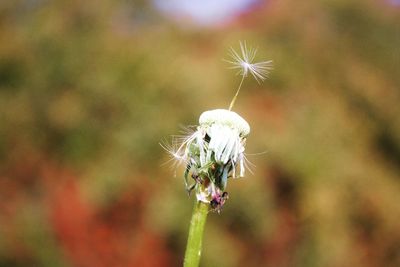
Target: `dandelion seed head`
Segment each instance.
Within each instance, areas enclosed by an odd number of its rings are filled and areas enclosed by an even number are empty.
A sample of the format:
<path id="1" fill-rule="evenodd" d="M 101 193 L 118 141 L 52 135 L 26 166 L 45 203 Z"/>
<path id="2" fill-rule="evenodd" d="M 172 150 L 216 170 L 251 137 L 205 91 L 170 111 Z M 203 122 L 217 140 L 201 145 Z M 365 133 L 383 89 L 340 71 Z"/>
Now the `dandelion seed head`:
<path id="1" fill-rule="evenodd" d="M 228 178 L 238 178 L 244 176 L 247 165 L 246 159 L 244 154 L 246 142 L 246 138 L 250 132 L 250 127 L 246 120 L 235 112 L 224 109 L 207 110 L 201 114 L 199 118 L 199 124 L 195 129 L 188 128 L 184 136 L 174 136 L 173 140 L 171 145 L 161 145 L 169 154 L 176 167 L 181 164 L 185 164 L 184 180 L 187 192 L 195 191 L 197 200 L 203 202 L 210 204 L 211 209 L 219 212 L 227 199 L 228 194 L 225 190 L 228 182 Z"/>

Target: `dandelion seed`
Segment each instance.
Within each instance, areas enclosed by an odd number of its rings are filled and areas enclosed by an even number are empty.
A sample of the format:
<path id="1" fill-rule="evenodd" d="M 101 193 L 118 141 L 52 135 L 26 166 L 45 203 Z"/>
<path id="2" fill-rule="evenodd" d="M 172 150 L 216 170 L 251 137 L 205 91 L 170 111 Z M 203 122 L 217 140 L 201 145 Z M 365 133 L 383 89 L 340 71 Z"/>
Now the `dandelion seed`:
<path id="1" fill-rule="evenodd" d="M 253 76 L 258 83 L 265 80 L 272 69 L 272 60 L 264 61 L 253 63 L 258 49 L 250 47 L 248 49 L 246 42 L 240 42 L 240 49 L 241 55 L 232 48 L 231 48 L 229 54 L 232 60 L 223 60 L 233 65 L 230 69 L 238 69 L 237 74 L 242 76 L 242 78 L 236 93 L 232 100 L 228 110 L 231 110 L 235 102 L 240 90 L 245 77 L 247 77 L 249 73 Z"/>

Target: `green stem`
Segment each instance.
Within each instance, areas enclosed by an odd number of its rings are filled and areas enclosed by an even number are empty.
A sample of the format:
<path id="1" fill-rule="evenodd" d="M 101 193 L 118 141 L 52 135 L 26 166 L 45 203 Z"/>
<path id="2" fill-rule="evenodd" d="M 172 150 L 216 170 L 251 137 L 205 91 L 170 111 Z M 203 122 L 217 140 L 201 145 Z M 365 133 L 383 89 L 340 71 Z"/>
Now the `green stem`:
<path id="1" fill-rule="evenodd" d="M 189 233 L 185 255 L 184 263 L 184 267 L 195 267 L 199 266 L 200 258 L 201 254 L 203 234 L 208 212 L 209 212 L 209 204 L 204 203 L 196 200 L 194 206 L 193 212 L 190 224 Z"/>

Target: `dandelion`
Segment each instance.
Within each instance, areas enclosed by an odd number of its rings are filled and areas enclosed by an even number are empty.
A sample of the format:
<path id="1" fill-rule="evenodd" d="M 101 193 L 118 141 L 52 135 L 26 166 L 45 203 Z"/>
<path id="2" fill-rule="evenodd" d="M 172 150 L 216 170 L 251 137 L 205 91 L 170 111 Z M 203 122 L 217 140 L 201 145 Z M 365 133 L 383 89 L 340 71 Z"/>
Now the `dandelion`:
<path id="1" fill-rule="evenodd" d="M 195 192 L 196 199 L 189 231 L 189 236 L 186 251 L 184 265 L 186 267 L 198 266 L 200 258 L 203 232 L 207 215 L 210 210 L 220 213 L 229 196 L 226 190 L 228 179 L 241 177 L 245 175 L 246 166 L 245 147 L 247 138 L 250 132 L 250 127 L 246 120 L 236 113 L 232 109 L 240 90 L 245 77 L 250 73 L 258 82 L 265 80 L 272 67 L 272 60 L 253 63 L 258 49 L 247 48 L 246 42 L 240 44 L 241 56 L 232 47 L 230 51 L 231 60 L 225 60 L 232 64 L 232 69 L 237 69 L 242 78 L 235 95 L 232 100 L 228 109 L 216 109 L 203 112 L 199 118 L 199 125 L 194 128 L 190 128 L 184 136 L 176 136 L 170 146 L 162 145 L 168 152 L 177 164 L 185 164 L 184 179 L 187 193 Z"/>
<path id="2" fill-rule="evenodd" d="M 250 132 L 250 126 L 244 119 L 235 112 L 223 109 L 217 109 L 203 112 L 199 119 L 199 125 L 196 130 L 183 139 L 182 143 L 178 146 L 176 150 L 169 149 L 168 152 L 179 162 L 185 164 L 186 168 L 184 173 L 184 177 L 186 188 L 189 194 L 194 190 L 198 201 L 210 204 L 212 210 L 220 212 L 221 209 L 227 197 L 227 192 L 224 192 L 229 177 L 235 178 L 244 176 L 246 163 L 244 154 L 246 138 Z"/>

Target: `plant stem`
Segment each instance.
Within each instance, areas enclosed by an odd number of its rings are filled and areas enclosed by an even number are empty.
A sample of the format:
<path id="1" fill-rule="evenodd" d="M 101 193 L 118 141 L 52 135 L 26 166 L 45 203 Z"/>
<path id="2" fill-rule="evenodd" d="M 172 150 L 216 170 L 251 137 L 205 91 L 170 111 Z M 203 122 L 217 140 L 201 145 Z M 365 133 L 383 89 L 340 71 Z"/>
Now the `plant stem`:
<path id="1" fill-rule="evenodd" d="M 202 247 L 202 243 L 203 235 L 205 224 L 209 210 L 209 205 L 203 202 L 195 200 L 192 216 L 190 224 L 189 233 L 185 255 L 184 263 L 184 267 L 195 267 L 199 266 L 200 259 Z"/>

